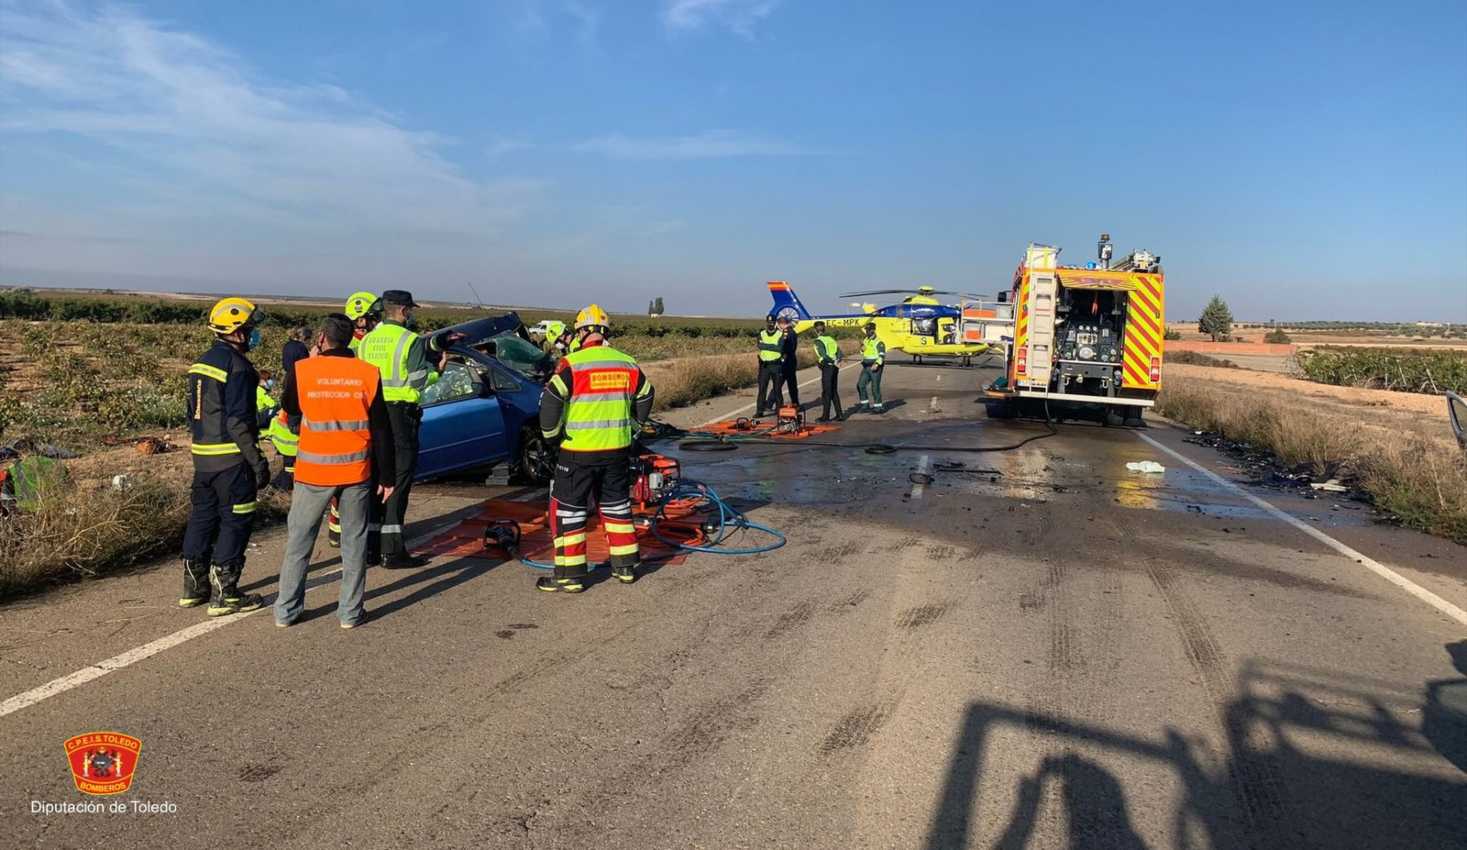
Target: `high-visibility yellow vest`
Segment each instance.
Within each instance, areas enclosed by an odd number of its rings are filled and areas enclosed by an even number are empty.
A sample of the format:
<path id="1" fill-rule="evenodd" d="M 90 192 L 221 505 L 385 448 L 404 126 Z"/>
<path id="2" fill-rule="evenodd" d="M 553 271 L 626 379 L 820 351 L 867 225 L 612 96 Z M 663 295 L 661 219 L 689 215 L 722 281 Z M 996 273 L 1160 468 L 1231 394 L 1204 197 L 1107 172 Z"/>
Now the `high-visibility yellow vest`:
<path id="1" fill-rule="evenodd" d="M 771 362 L 781 360 L 783 355 L 782 342 L 782 334 L 778 331 L 771 332 L 766 330 L 759 333 L 758 355 L 760 362 Z"/>
<path id="2" fill-rule="evenodd" d="M 418 338 L 417 334 L 399 325 L 382 322 L 361 340 L 357 350 L 357 358 L 378 368 L 381 374 L 382 397 L 387 402 L 420 403 L 421 391 L 412 385 L 414 378 L 421 382 L 426 379 L 426 375 L 409 375 L 407 363 L 412 344 Z"/>
<path id="3" fill-rule="evenodd" d="M 886 349 L 885 344 L 878 338 L 863 338 L 862 359 L 864 365 L 881 365 L 884 361 L 884 357 Z"/>
<path id="4" fill-rule="evenodd" d="M 272 418 L 268 431 L 268 436 L 277 452 L 282 456 L 288 458 L 294 458 L 297 453 L 299 439 L 297 434 L 291 431 L 287 419 L 287 414 L 282 410 L 277 416 Z"/>
<path id="5" fill-rule="evenodd" d="M 828 335 L 821 335 L 814 340 L 814 344 L 818 361 L 823 364 L 834 364 L 839 358 L 839 349 L 838 344 L 834 338 Z"/>
<path id="6" fill-rule="evenodd" d="M 571 386 L 558 385 L 567 398 L 562 451 L 589 452 L 623 449 L 631 446 L 634 426 L 633 413 L 635 398 L 650 392 L 650 384 L 645 382 L 639 393 L 636 386 L 639 369 L 635 360 L 630 356 L 604 345 L 594 345 L 568 353 L 565 358 L 572 372 Z M 551 381 L 562 381 L 558 374 Z"/>

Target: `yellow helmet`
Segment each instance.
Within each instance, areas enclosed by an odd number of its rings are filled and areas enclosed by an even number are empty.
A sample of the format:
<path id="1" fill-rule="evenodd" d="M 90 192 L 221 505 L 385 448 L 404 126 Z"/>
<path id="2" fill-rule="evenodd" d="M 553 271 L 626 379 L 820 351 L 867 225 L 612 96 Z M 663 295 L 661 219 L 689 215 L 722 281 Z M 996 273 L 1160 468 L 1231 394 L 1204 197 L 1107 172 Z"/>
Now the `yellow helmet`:
<path id="1" fill-rule="evenodd" d="M 379 298 L 376 294 L 366 291 L 358 291 L 349 296 L 345 303 L 344 312 L 349 318 L 356 320 L 367 314 Z"/>
<path id="2" fill-rule="evenodd" d="M 575 326 L 577 330 L 589 327 L 609 328 L 610 323 L 609 316 L 597 304 L 591 304 L 579 312 L 576 317 Z"/>
<path id="3" fill-rule="evenodd" d="M 209 328 L 217 334 L 230 334 L 253 322 L 257 313 L 257 306 L 243 297 L 227 297 L 216 303 L 210 311 L 208 321 Z"/>

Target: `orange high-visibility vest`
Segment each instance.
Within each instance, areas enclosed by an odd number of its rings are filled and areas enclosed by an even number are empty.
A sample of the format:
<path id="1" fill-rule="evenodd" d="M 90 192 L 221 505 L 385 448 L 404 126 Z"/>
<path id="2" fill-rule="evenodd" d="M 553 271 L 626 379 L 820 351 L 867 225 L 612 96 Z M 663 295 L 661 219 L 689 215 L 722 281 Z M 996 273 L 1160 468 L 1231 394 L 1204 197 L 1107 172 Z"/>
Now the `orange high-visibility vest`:
<path id="1" fill-rule="evenodd" d="M 297 482 L 320 486 L 350 485 L 366 481 L 371 477 L 369 409 L 380 390 L 381 373 L 377 367 L 352 357 L 316 356 L 297 362 L 295 368 L 296 388 L 302 414 L 294 475 Z"/>

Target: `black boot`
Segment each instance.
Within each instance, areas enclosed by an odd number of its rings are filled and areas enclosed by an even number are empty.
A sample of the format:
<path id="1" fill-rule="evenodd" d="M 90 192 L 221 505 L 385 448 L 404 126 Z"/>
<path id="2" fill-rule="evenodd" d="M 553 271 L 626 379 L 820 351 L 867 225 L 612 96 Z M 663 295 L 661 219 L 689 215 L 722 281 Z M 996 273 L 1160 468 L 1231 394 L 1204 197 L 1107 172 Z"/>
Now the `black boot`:
<path id="1" fill-rule="evenodd" d="M 192 559 L 184 558 L 183 563 L 183 589 L 177 603 L 180 608 L 190 608 L 206 603 L 210 596 L 210 585 L 208 559 Z"/>
<path id="2" fill-rule="evenodd" d="M 579 578 L 556 578 L 549 575 L 538 579 L 536 585 L 537 589 L 546 592 L 555 592 L 560 591 L 570 593 L 581 593 L 585 588 L 583 580 Z"/>
<path id="3" fill-rule="evenodd" d="M 237 585 L 242 573 L 243 562 L 231 565 L 214 565 L 210 571 L 211 597 L 205 613 L 209 616 L 221 616 L 259 609 L 264 604 L 261 595 L 240 592 Z"/>
<path id="4" fill-rule="evenodd" d="M 612 576 L 625 585 L 633 583 L 637 580 L 636 567 L 636 563 L 623 563 L 619 564 L 613 563 L 611 570 Z"/>

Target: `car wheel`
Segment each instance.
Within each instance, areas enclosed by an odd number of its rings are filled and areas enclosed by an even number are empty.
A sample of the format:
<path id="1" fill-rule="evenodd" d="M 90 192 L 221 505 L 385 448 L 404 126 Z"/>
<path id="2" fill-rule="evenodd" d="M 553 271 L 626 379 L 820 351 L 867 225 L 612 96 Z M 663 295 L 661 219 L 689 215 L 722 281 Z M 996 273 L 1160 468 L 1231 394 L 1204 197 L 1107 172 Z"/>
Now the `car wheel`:
<path id="1" fill-rule="evenodd" d="M 549 444 L 537 428 L 527 426 L 521 432 L 515 472 L 522 480 L 535 484 L 546 484 L 554 474 L 554 454 Z"/>

